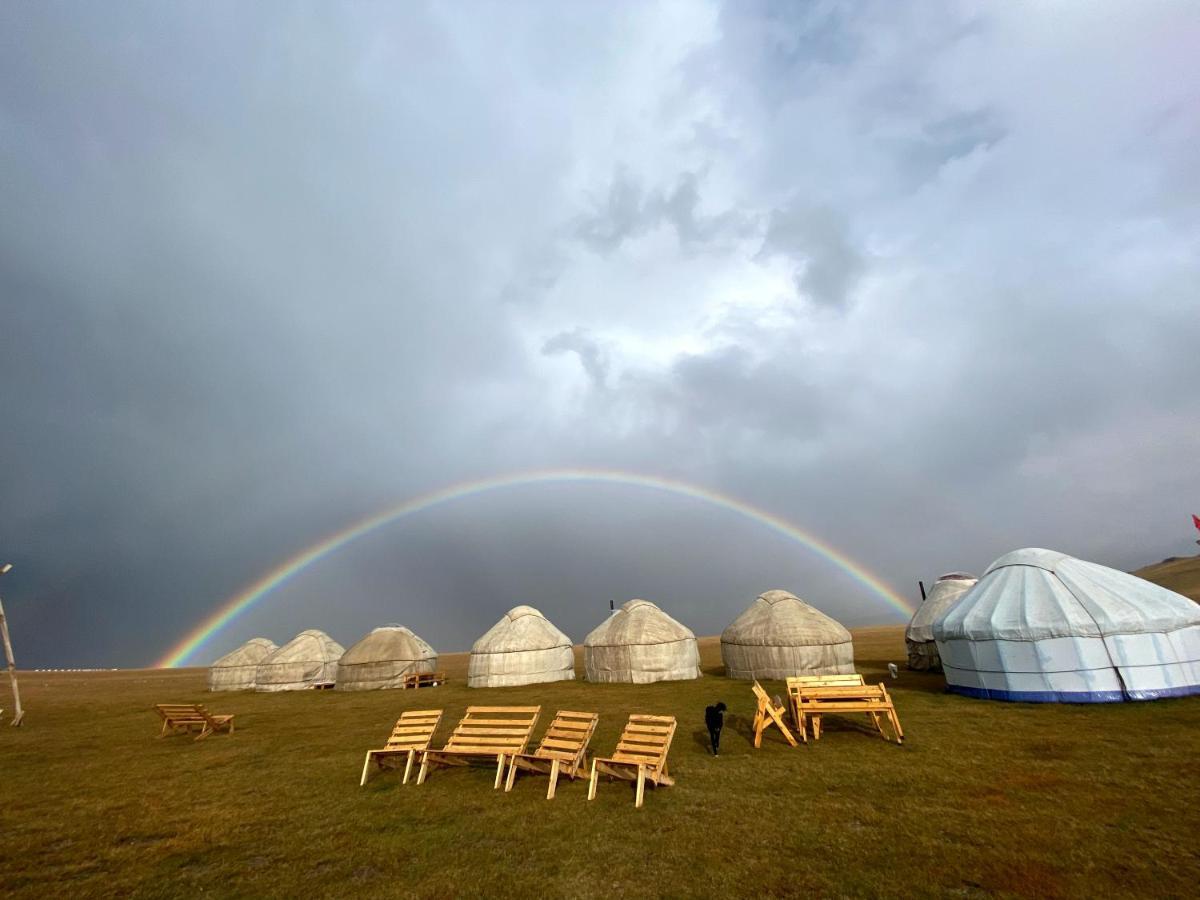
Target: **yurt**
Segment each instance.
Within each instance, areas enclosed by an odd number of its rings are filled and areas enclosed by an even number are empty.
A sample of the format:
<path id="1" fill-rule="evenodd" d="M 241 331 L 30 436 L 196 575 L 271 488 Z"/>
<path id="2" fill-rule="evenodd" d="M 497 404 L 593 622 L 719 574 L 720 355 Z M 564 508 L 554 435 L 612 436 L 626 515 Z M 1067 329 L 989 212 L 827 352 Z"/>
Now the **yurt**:
<path id="1" fill-rule="evenodd" d="M 1032 702 L 1108 702 L 1151 699 L 1200 693 L 1200 606 L 1180 595 L 1129 574 L 1049 550 L 1032 548 L 1014 551 L 995 560 L 972 590 L 933 623 L 933 632 L 950 691 L 975 697 Z"/>
<path id="2" fill-rule="evenodd" d="M 257 665 L 279 647 L 267 638 L 252 638 L 234 650 L 216 660 L 210 667 L 208 673 L 208 686 L 210 691 L 225 691 L 252 690 L 255 685 Z"/>
<path id="3" fill-rule="evenodd" d="M 588 680 L 594 682 L 650 683 L 662 681 L 695 679 L 701 675 L 697 642 L 693 633 L 649 601 L 636 599 L 627 602 L 585 638 L 585 665 Z"/>
<path id="4" fill-rule="evenodd" d="M 909 669 L 919 671 L 942 672 L 942 666 L 933 635 L 932 623 L 956 604 L 977 581 L 975 577 L 966 573 L 954 572 L 939 577 L 914 615 L 905 633 Z"/>
<path id="5" fill-rule="evenodd" d="M 844 626 L 791 593 L 783 590 L 770 590 L 762 594 L 724 630 L 721 636 L 721 653 L 728 677 L 739 679 L 782 679 L 795 675 L 845 674 L 855 672 L 852 637 Z"/>
<path id="6" fill-rule="evenodd" d="M 312 629 L 303 631 L 263 660 L 257 667 L 255 678 L 255 690 L 270 692 L 332 687 L 336 681 L 338 662 L 345 649 L 321 630 Z"/>
<path id="7" fill-rule="evenodd" d="M 342 654 L 336 669 L 336 690 L 368 690 L 400 688 L 405 674 L 435 672 L 437 667 L 437 653 L 429 644 L 406 627 L 396 624 L 389 624 L 374 629 Z"/>
<path id="8" fill-rule="evenodd" d="M 523 604 L 510 610 L 473 645 L 469 659 L 468 687 L 499 687 L 574 679 L 574 657 L 570 638 L 556 627 L 538 609 Z"/>

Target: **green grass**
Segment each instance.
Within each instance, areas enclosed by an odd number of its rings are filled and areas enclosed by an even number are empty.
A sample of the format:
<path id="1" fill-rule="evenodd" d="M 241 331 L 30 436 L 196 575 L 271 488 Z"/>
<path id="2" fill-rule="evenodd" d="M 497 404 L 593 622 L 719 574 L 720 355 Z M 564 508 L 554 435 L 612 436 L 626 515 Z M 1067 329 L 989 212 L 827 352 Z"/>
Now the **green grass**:
<path id="1" fill-rule="evenodd" d="M 1097 706 L 1018 705 L 969 700 L 943 693 L 941 677 L 904 672 L 892 686 L 907 739 L 903 748 L 871 736 L 850 720 L 829 719 L 820 744 L 790 749 L 773 730 L 758 752 L 748 739 L 753 700 L 747 684 L 719 678 L 719 652 L 711 639 L 702 643 L 706 678 L 644 687 L 574 683 L 486 690 L 464 688 L 465 657 L 444 657 L 452 684 L 418 692 L 207 695 L 202 670 L 23 675 L 26 727 L 0 731 L 0 894 L 9 897 L 86 896 L 168 896 L 196 892 L 219 896 L 539 895 L 553 897 L 810 895 L 829 896 L 1195 896 L 1199 880 L 1200 698 Z M 556 801 L 544 801 L 545 778 L 525 776 L 510 795 L 492 791 L 492 769 L 438 769 L 421 788 L 385 773 L 360 790 L 358 779 L 365 750 L 380 745 L 403 708 L 445 707 L 442 738 L 467 704 L 542 704 L 537 738 L 557 708 L 597 710 L 602 717 L 592 747 L 608 752 L 629 711 L 675 714 L 681 722 L 670 757 L 677 786 L 647 792 L 645 808 L 636 811 L 628 783 L 602 783 L 596 801 L 586 802 L 586 782 L 561 783 Z M 237 733 L 196 742 L 186 737 L 158 738 L 154 702 L 195 700 L 237 715 Z M 856 631 L 860 669 L 876 677 L 904 655 L 900 628 Z M 730 706 L 721 759 L 704 751 L 703 707 L 719 698 Z"/>

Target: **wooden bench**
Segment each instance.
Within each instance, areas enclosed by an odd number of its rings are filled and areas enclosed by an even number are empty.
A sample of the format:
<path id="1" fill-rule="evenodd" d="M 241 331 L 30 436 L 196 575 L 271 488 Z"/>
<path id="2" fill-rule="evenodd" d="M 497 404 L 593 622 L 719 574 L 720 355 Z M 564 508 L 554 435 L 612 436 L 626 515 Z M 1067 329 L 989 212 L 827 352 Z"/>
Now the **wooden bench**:
<path id="1" fill-rule="evenodd" d="M 675 780 L 668 774 L 667 759 L 676 726 L 676 719 L 672 716 L 643 715 L 635 714 L 630 716 L 613 755 L 608 758 L 594 758 L 592 762 L 588 800 L 594 799 L 599 774 L 625 780 L 636 780 L 635 807 L 640 808 L 643 804 L 644 785 L 648 781 L 657 786 L 671 786 Z"/>
<path id="2" fill-rule="evenodd" d="M 547 800 L 554 798 L 558 778 L 561 770 L 574 781 L 585 762 L 586 752 L 598 721 L 598 713 L 559 711 L 543 736 L 540 744 L 534 752 L 514 754 L 510 759 L 508 776 L 505 785 L 505 792 L 511 791 L 518 769 L 534 772 L 549 774 L 550 780 L 546 796 Z"/>
<path id="3" fill-rule="evenodd" d="M 421 752 L 421 766 L 416 784 L 423 784 L 431 765 L 469 765 L 472 760 L 495 760 L 497 766 L 494 787 L 500 786 L 507 757 L 524 752 L 540 714 L 540 706 L 500 707 L 473 706 L 467 708 L 466 715 L 458 724 L 445 746 L 440 750 L 427 749 Z"/>
<path id="4" fill-rule="evenodd" d="M 443 715 L 443 710 L 410 710 L 404 712 L 397 722 L 384 748 L 368 751 L 366 757 L 359 786 L 365 785 L 369 777 L 371 761 L 375 761 L 381 771 L 391 760 L 403 755 L 407 757 L 402 783 L 407 785 L 416 753 L 426 749 L 430 746 L 435 731 Z"/>
<path id="5" fill-rule="evenodd" d="M 212 715 L 202 704 L 156 704 L 155 708 L 163 722 L 160 738 L 170 733 L 189 733 L 195 730 L 200 732 L 195 739 L 200 740 L 215 732 L 226 731 L 232 734 L 234 730 L 233 720 L 235 715 Z"/>
<path id="6" fill-rule="evenodd" d="M 872 685 L 851 683 L 818 685 L 808 684 L 797 684 L 794 690 L 789 678 L 789 694 L 791 695 L 798 728 L 804 731 L 808 719 L 812 720 L 814 740 L 820 740 L 821 718 L 824 714 L 861 713 L 866 714 L 884 739 L 889 740 L 881 721 L 886 718 L 890 725 L 898 744 L 903 742 L 903 734 L 892 699 L 883 683 Z"/>
<path id="7" fill-rule="evenodd" d="M 763 732 L 772 724 L 776 725 L 791 746 L 796 747 L 797 743 L 784 721 L 783 716 L 787 708 L 781 704 L 776 704 L 768 695 L 756 679 L 751 686 L 757 703 L 754 721 L 754 746 L 757 750 L 761 745 Z M 807 734 L 802 731 L 801 736 L 807 743 Z"/>
<path id="8" fill-rule="evenodd" d="M 841 674 L 794 676 L 786 678 L 789 706 L 792 713 L 792 717 L 797 729 L 807 744 L 807 731 L 801 724 L 801 716 L 797 702 L 800 691 L 804 689 L 847 685 L 854 686 L 860 686 L 865 683 L 862 675 L 858 673 Z"/>
<path id="9" fill-rule="evenodd" d="M 446 683 L 448 679 L 444 673 L 440 672 L 416 672 L 404 674 L 400 689 L 412 689 L 426 687 L 435 687 Z"/>

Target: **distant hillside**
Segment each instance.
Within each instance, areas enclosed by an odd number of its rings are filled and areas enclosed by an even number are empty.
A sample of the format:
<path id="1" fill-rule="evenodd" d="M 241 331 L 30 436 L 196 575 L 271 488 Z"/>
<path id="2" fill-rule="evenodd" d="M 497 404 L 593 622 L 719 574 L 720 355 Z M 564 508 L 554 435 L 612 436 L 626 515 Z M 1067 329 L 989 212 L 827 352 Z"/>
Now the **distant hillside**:
<path id="1" fill-rule="evenodd" d="M 1190 557 L 1175 557 L 1137 570 L 1133 574 L 1189 597 L 1200 603 L 1200 555 Z"/>

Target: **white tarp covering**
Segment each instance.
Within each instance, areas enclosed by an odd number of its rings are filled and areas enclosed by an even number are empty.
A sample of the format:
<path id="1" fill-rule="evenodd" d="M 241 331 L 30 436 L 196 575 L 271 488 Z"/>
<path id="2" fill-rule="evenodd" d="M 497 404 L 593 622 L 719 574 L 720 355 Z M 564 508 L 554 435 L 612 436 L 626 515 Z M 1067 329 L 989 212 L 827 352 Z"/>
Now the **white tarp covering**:
<path id="1" fill-rule="evenodd" d="M 855 672 L 852 638 L 846 627 L 786 590 L 773 590 L 762 593 L 721 635 L 721 653 L 728 677 L 739 679 L 782 679 L 795 675 L 846 674 Z"/>
<path id="2" fill-rule="evenodd" d="M 919 671 L 941 672 L 942 668 L 933 634 L 933 622 L 956 604 L 977 581 L 975 577 L 965 573 L 955 572 L 940 576 L 912 618 L 905 635 L 908 654 L 908 668 Z"/>
<path id="3" fill-rule="evenodd" d="M 652 603 L 639 599 L 629 601 L 589 634 L 585 640 L 585 664 L 588 681 L 596 682 L 649 683 L 672 680 L 686 680 L 700 677 L 699 654 L 695 635 Z"/>
<path id="4" fill-rule="evenodd" d="M 261 662 L 256 671 L 255 690 L 269 692 L 307 689 L 319 686 L 332 686 L 336 681 L 338 662 L 345 649 L 321 630 L 304 630 Z"/>
<path id="5" fill-rule="evenodd" d="M 210 691 L 223 691 L 252 690 L 255 685 L 255 679 L 258 664 L 278 648 L 275 643 L 265 638 L 253 638 L 234 650 L 215 661 L 208 670 L 208 686 Z"/>
<path id="6" fill-rule="evenodd" d="M 522 604 L 512 609 L 474 643 L 469 660 L 468 687 L 488 687 L 509 686 L 574 679 L 574 655 L 570 638 L 551 623 L 538 609 Z"/>
<path id="7" fill-rule="evenodd" d="M 998 559 L 960 602 L 935 621 L 932 629 L 951 691 L 987 698 L 1044 702 L 1104 702 L 1151 699 L 1200 693 L 1200 607 L 1187 598 L 1129 574 L 1055 552 L 1036 548 L 1014 551 Z"/>
<path id="8" fill-rule="evenodd" d="M 429 644 L 406 627 L 394 624 L 377 627 L 344 652 L 338 663 L 336 690 L 367 690 L 400 688 L 405 675 L 412 673 L 435 672 L 437 668 L 437 653 Z"/>

